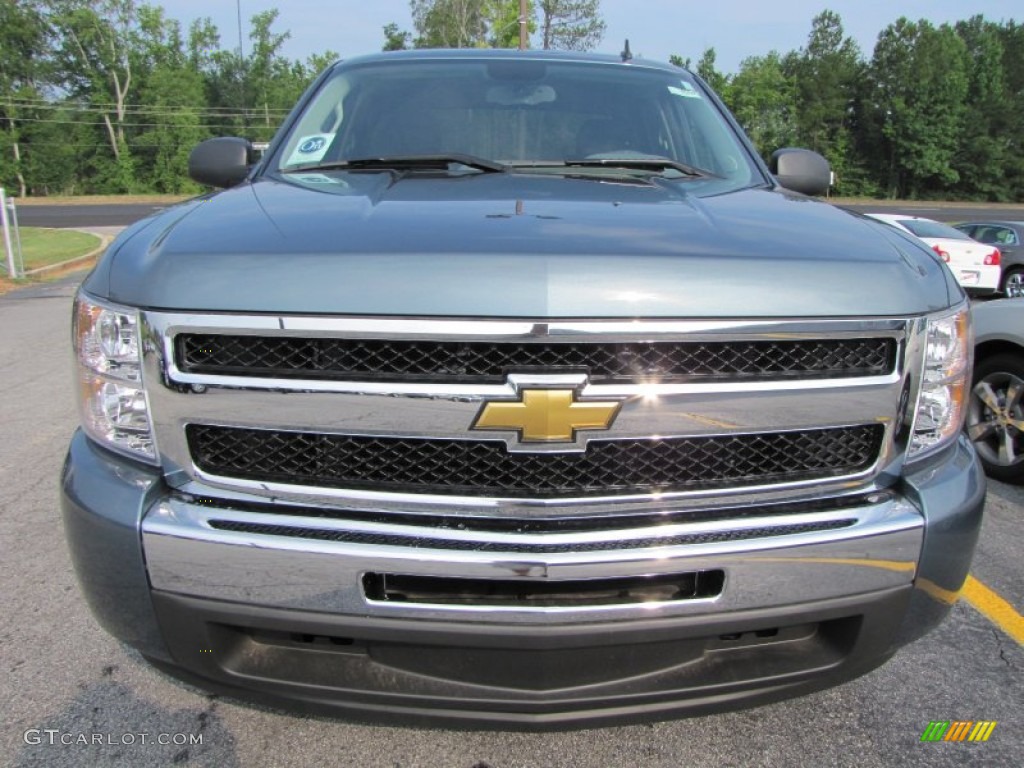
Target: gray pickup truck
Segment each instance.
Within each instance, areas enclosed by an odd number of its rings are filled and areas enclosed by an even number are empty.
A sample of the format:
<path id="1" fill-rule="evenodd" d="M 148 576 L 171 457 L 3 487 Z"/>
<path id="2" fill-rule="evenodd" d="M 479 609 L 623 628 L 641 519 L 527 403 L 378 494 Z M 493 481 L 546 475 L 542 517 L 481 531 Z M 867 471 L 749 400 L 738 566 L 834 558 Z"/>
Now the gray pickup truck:
<path id="1" fill-rule="evenodd" d="M 827 162 L 804 150 L 779 150 L 768 168 L 707 84 L 683 69 L 613 56 L 476 50 L 387 53 L 336 63 L 313 83 L 259 162 L 244 139 L 212 139 L 193 151 L 191 175 L 224 190 L 172 207 L 124 231 L 85 281 L 76 300 L 73 336 L 82 426 L 72 439 L 62 479 L 64 525 L 81 586 L 100 624 L 166 672 L 238 698 L 358 718 L 515 728 L 615 723 L 733 709 L 812 691 L 863 675 L 942 620 L 966 578 L 980 525 L 986 481 L 962 430 L 971 373 L 972 331 L 966 296 L 934 253 L 892 229 L 810 198 L 827 184 Z"/>

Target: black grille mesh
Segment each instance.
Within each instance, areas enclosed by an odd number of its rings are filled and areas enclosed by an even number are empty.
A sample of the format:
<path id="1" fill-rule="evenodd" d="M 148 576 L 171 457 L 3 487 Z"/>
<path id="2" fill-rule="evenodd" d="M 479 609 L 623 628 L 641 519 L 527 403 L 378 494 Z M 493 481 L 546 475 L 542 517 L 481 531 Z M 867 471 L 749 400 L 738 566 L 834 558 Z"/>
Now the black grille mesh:
<path id="1" fill-rule="evenodd" d="M 873 425 L 748 435 L 590 442 L 585 453 L 528 454 L 508 452 L 503 442 L 351 436 L 237 428 L 195 424 L 187 426 L 187 436 L 193 459 L 201 471 L 222 476 L 261 481 L 387 491 L 545 497 L 634 492 L 641 493 L 773 483 L 838 476 L 866 470 L 878 457 L 884 427 Z"/>
<path id="2" fill-rule="evenodd" d="M 571 370 L 588 373 L 593 382 L 632 381 L 643 379 L 677 380 L 695 377 L 748 378 L 869 376 L 891 372 L 895 360 L 896 342 L 888 338 L 704 342 L 649 342 L 597 343 L 440 341 L 420 340 L 371 340 L 240 335 L 181 334 L 176 337 L 177 366 L 185 372 L 202 374 L 283 377 L 497 382 L 509 372 L 541 369 L 547 372 Z"/>

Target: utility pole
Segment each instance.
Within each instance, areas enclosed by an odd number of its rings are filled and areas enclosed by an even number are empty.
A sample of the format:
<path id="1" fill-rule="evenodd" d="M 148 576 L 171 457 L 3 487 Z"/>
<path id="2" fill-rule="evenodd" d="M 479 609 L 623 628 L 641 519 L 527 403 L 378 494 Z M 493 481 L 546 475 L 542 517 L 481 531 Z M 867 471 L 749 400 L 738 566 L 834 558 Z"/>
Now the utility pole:
<path id="1" fill-rule="evenodd" d="M 528 0 L 520 0 L 519 27 L 520 34 L 519 49 L 525 51 L 528 47 L 528 29 L 527 10 Z"/>
<path id="2" fill-rule="evenodd" d="M 247 129 L 248 125 L 246 108 L 245 91 L 245 68 L 243 42 L 242 23 L 241 0 L 236 0 L 236 7 L 239 47 L 238 45 L 239 57 L 239 67 L 238 71 L 239 79 L 239 95 L 240 101 L 239 108 L 241 112 L 242 120 L 243 130 Z"/>

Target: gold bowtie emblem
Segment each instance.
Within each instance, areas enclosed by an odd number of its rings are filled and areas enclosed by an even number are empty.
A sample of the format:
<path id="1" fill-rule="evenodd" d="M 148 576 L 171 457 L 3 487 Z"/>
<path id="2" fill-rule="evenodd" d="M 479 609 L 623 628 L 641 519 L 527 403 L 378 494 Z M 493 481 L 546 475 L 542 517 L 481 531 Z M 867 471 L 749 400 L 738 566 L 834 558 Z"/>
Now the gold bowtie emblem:
<path id="1" fill-rule="evenodd" d="M 575 392 L 570 389 L 543 390 L 539 389 L 525 389 L 519 402 L 489 402 L 481 410 L 472 428 L 479 430 L 514 430 L 519 432 L 521 442 L 573 442 L 577 430 L 606 430 L 610 427 L 620 407 L 620 403 L 612 401 L 579 402 L 574 399 Z"/>

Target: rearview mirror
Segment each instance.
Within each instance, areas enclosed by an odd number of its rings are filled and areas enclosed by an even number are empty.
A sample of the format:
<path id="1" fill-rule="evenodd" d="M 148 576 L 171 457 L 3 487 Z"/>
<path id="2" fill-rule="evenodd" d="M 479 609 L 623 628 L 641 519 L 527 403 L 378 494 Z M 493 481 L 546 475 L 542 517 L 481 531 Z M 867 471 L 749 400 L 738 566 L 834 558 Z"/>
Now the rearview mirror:
<path id="1" fill-rule="evenodd" d="M 782 148 L 771 154 L 770 169 L 782 187 L 807 195 L 824 195 L 831 185 L 832 175 L 828 161 L 818 153 L 809 150 L 797 148 Z"/>
<path id="2" fill-rule="evenodd" d="M 232 187 L 243 181 L 247 176 L 251 166 L 255 161 L 255 151 L 251 142 L 246 139 L 235 137 L 220 137 L 206 140 L 194 148 L 189 157 L 188 170 L 190 177 L 201 184 L 222 188 Z"/>

